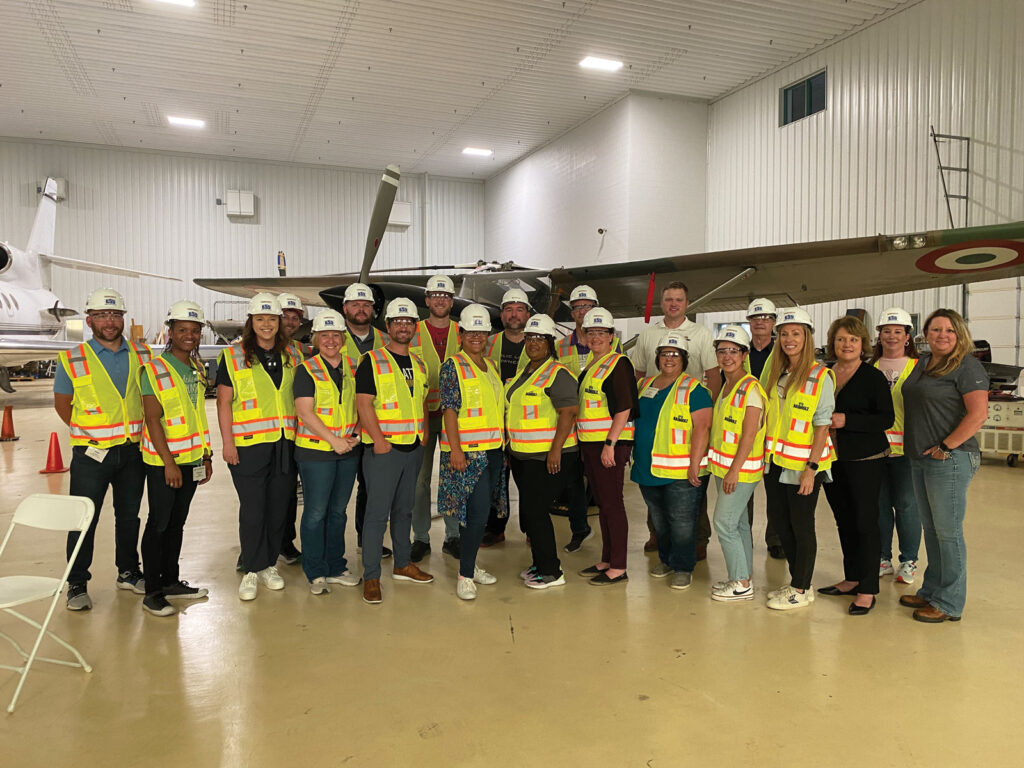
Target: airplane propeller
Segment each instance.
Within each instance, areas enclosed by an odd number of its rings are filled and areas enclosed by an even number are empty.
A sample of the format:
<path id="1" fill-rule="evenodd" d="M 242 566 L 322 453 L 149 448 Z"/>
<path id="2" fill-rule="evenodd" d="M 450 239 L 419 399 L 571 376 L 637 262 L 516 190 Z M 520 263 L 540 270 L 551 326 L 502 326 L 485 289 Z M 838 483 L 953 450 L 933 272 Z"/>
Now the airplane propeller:
<path id="1" fill-rule="evenodd" d="M 360 282 L 366 283 L 372 266 L 388 223 L 400 180 L 400 168 L 395 165 L 388 165 L 383 172 L 377 195 L 371 215 L 363 261 L 360 271 Z"/>

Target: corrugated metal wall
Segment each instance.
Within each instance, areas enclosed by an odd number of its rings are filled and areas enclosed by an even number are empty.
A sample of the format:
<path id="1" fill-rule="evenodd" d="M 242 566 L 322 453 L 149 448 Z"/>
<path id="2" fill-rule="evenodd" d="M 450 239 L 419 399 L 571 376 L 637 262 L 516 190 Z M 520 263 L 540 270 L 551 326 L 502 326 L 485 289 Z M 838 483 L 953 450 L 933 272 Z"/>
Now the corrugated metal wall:
<path id="1" fill-rule="evenodd" d="M 322 274 L 357 270 L 362 260 L 368 223 L 381 171 L 347 170 L 47 143 L 0 141 L 0 238 L 23 248 L 38 204 L 37 183 L 50 175 L 68 179 L 68 198 L 58 205 L 55 251 L 60 255 L 123 266 L 179 277 L 185 282 L 145 279 L 135 280 L 53 268 L 52 289 L 69 306 L 81 310 L 88 289 L 109 284 L 125 294 L 130 314 L 152 335 L 171 302 L 186 296 L 200 302 L 214 318 L 228 317 L 229 305 L 213 303 L 232 298 L 201 289 L 191 282 L 193 277 L 276 276 L 276 254 L 281 249 L 287 254 L 289 275 Z M 474 261 L 483 255 L 483 183 L 413 175 L 403 177 L 396 199 L 411 201 L 413 226 L 385 234 L 375 267 L 417 266 L 430 262 Z M 250 219 L 231 217 L 214 201 L 225 198 L 227 189 L 252 190 L 256 197 L 256 215 Z M 430 202 L 424 223 L 424 195 Z"/>
<path id="2" fill-rule="evenodd" d="M 929 125 L 941 132 L 972 137 L 969 224 L 976 225 L 1024 220 L 1024 3 L 1014 0 L 967 3 L 956 0 L 927 0 L 714 103 L 710 111 L 708 248 L 720 249 L 949 227 Z M 903 303 L 909 310 L 925 313 L 938 306 L 962 307 L 961 289 L 937 289 L 834 303 L 811 308 L 822 330 L 848 307 L 865 307 L 876 314 L 887 305 Z M 779 127 L 779 90 L 824 68 L 828 73 L 828 109 L 785 127 Z M 1021 307 L 1015 293 L 1016 313 L 985 324 L 975 301 L 967 308 L 977 319 L 974 335 L 995 335 L 1000 357 L 1010 363 L 1019 353 L 1015 327 Z M 708 323 L 736 318 L 736 313 L 716 313 L 705 318 Z M 963 214 L 954 207 L 957 226 L 963 226 Z M 993 286 L 984 283 L 974 289 L 991 293 Z M 1016 292 L 1016 280 L 1003 289 Z"/>

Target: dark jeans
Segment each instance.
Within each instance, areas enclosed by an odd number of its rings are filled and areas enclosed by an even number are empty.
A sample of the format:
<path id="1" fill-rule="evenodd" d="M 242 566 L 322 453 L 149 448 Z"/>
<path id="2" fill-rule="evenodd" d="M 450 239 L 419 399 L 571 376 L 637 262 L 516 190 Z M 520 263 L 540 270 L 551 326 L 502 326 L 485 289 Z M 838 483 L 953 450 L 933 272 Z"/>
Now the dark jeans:
<path id="1" fill-rule="evenodd" d="M 112 487 L 115 522 L 115 561 L 118 572 L 138 570 L 139 566 L 139 513 L 145 482 L 145 470 L 138 444 L 124 443 L 109 449 L 104 461 L 100 463 L 86 456 L 84 446 L 74 446 L 70 468 L 70 494 L 88 497 L 93 501 L 95 513 L 68 578 L 69 584 L 85 584 L 91 577 L 89 569 L 93 559 L 95 533 L 108 486 Z M 66 548 L 66 558 L 70 559 L 80 534 L 76 531 L 68 534 Z"/>
<path id="2" fill-rule="evenodd" d="M 488 518 L 486 522 L 486 532 L 498 535 L 505 533 L 508 521 L 511 517 L 511 507 L 509 499 L 505 498 L 508 514 L 504 517 L 499 517 L 499 512 L 498 505 L 491 503 Z M 504 467 L 506 496 L 509 494 L 509 476 L 512 474 L 511 465 Z M 521 508 L 519 514 L 519 525 L 522 532 L 527 533 L 523 522 Z M 522 497 L 523 491 L 517 477 L 516 484 L 519 490 L 520 504 L 520 509 L 522 506 Z"/>
<path id="3" fill-rule="evenodd" d="M 585 471 L 599 508 L 599 518 L 602 535 L 602 552 L 601 561 L 609 563 L 611 568 L 624 570 L 626 566 L 628 523 L 623 500 L 623 483 L 624 471 L 629 459 L 632 448 L 630 444 L 619 444 L 614 447 L 615 465 L 609 468 L 602 465 L 600 456 L 605 444 L 589 442 L 580 445 Z"/>
<path id="4" fill-rule="evenodd" d="M 894 527 L 897 534 L 899 547 L 899 563 L 918 560 L 922 533 L 922 525 L 914 490 L 910 459 L 906 455 L 888 457 L 882 460 L 885 469 L 879 497 L 879 526 L 881 541 L 880 559 L 889 560 L 893 558 L 892 543 Z"/>
<path id="5" fill-rule="evenodd" d="M 238 448 L 239 464 L 228 465 L 239 500 L 239 535 L 242 567 L 247 572 L 258 572 L 275 564 L 281 550 L 288 506 L 295 499 L 296 485 L 296 471 L 293 455 L 293 443 L 282 439 L 273 443 Z"/>
<path id="6" fill-rule="evenodd" d="M 363 458 L 363 469 L 367 483 L 368 499 L 364 524 L 362 560 L 364 581 L 379 579 L 381 574 L 381 558 L 384 532 L 390 522 L 395 569 L 402 569 L 410 564 L 412 512 L 416 496 L 416 483 L 423 461 L 424 450 L 422 445 L 409 452 L 393 450 L 385 454 L 375 454 L 371 446 L 366 447 Z"/>
<path id="7" fill-rule="evenodd" d="M 781 546 L 781 542 L 778 535 L 775 531 L 770 519 L 766 516 L 766 524 L 764 540 L 767 547 Z M 754 494 L 752 493 L 747 504 L 747 511 L 748 519 L 751 529 L 753 529 L 754 513 Z"/>
<path id="8" fill-rule="evenodd" d="M 764 476 L 768 517 L 779 537 L 788 562 L 791 576 L 791 586 L 803 590 L 810 588 L 816 556 L 815 508 L 820 489 L 825 475 L 817 472 L 812 493 L 804 497 L 798 494 L 799 486 L 779 483 L 781 468 L 773 463 Z"/>
<path id="9" fill-rule="evenodd" d="M 460 575 L 466 578 L 473 578 L 477 554 L 486 528 L 495 486 L 500 483 L 502 473 L 505 469 L 504 453 L 501 448 L 486 451 L 487 466 L 475 486 L 467 501 L 465 522 L 460 525 Z"/>
<path id="10" fill-rule="evenodd" d="M 536 460 L 522 460 L 512 457 L 513 470 L 520 488 L 520 520 L 530 541 L 532 564 L 540 575 L 560 576 L 561 572 L 550 509 L 576 475 L 580 465 L 579 457 L 576 452 L 562 453 L 560 472 L 553 475 L 548 472 L 546 459 Z"/>
<path id="11" fill-rule="evenodd" d="M 697 561 L 697 525 L 702 499 L 706 499 L 706 491 L 710 475 L 702 477 L 700 486 L 693 486 L 684 478 L 665 485 L 656 486 L 640 485 L 640 490 L 647 505 L 650 518 L 657 538 L 659 559 L 675 571 L 693 572 Z"/>
<path id="12" fill-rule="evenodd" d="M 879 494 L 884 472 L 884 459 L 872 459 L 861 461 L 835 461 L 831 467 L 833 482 L 825 485 L 824 490 L 836 521 L 843 557 L 844 579 L 850 581 L 858 582 L 857 593 L 862 594 L 879 594 L 879 557 L 880 539 L 878 513 Z"/>
<path id="13" fill-rule="evenodd" d="M 588 520 L 588 490 L 585 480 L 585 472 L 581 454 L 576 452 L 577 459 L 575 468 L 567 478 L 566 490 L 563 495 L 567 501 L 570 529 L 573 534 L 580 533 L 587 533 L 591 530 Z"/>
<path id="14" fill-rule="evenodd" d="M 163 466 L 146 465 L 145 470 L 149 512 L 142 538 L 141 547 L 145 576 L 146 595 L 160 594 L 165 586 L 176 584 L 179 579 L 179 561 L 183 537 L 183 530 L 197 485 L 193 479 L 191 466 L 181 467 L 182 479 L 181 487 L 176 489 L 167 485 Z"/>
<path id="15" fill-rule="evenodd" d="M 303 485 L 304 495 L 304 508 L 300 523 L 300 534 L 302 546 L 302 569 L 309 582 L 318 577 L 339 576 L 348 568 L 345 553 L 345 532 L 347 521 L 346 509 L 349 501 L 359 462 L 359 457 L 350 453 L 336 460 L 318 460 L 297 462 Z"/>

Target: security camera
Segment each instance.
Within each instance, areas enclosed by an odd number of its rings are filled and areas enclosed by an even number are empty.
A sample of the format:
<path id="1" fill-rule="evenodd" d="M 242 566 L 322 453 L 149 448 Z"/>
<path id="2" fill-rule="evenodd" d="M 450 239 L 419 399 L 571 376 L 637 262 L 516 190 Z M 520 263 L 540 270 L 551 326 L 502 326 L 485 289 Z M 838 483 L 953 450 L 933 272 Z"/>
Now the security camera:
<path id="1" fill-rule="evenodd" d="M 606 232 L 607 230 L 604 228 L 599 227 L 598 229 L 597 227 L 597 233 L 599 236 L 603 236 Z"/>

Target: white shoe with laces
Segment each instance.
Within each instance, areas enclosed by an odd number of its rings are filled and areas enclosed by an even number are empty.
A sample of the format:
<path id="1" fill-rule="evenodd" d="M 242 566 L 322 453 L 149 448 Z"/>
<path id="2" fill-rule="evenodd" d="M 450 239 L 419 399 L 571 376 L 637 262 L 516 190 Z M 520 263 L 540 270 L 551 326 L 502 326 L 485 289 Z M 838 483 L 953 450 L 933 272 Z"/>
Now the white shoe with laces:
<path id="1" fill-rule="evenodd" d="M 276 567 L 272 565 L 262 570 L 257 573 L 260 583 L 270 590 L 282 590 L 285 586 L 285 581 L 280 575 Z"/>
<path id="2" fill-rule="evenodd" d="M 476 599 L 477 593 L 476 584 L 473 579 L 469 579 L 460 575 L 458 578 L 457 591 L 457 595 L 460 599 L 468 601 Z"/>
<path id="3" fill-rule="evenodd" d="M 740 581 L 736 580 L 727 583 L 723 588 L 713 590 L 711 596 L 712 600 L 719 601 L 750 600 L 754 598 L 754 587 L 752 581 L 746 588 Z"/>
<path id="4" fill-rule="evenodd" d="M 258 583 L 259 579 L 257 573 L 253 572 L 248 572 L 243 577 L 239 586 L 238 591 L 239 598 L 244 601 L 249 601 L 255 599 L 258 593 Z"/>
<path id="5" fill-rule="evenodd" d="M 329 588 L 325 577 L 315 577 L 310 583 L 310 590 L 312 594 L 317 595 L 329 594 L 331 590 Z"/>
<path id="6" fill-rule="evenodd" d="M 914 582 L 917 569 L 917 562 L 913 560 L 909 560 L 901 562 L 895 576 L 895 581 L 904 584 L 913 584 Z"/>
<path id="7" fill-rule="evenodd" d="M 497 578 L 479 567 L 475 567 L 472 581 L 478 584 L 485 585 L 490 585 L 497 582 Z"/>
<path id="8" fill-rule="evenodd" d="M 787 595 L 773 598 L 768 600 L 767 607 L 776 610 L 790 610 L 809 606 L 812 601 L 810 588 L 802 593 L 791 587 Z"/>
<path id="9" fill-rule="evenodd" d="M 330 576 L 326 577 L 326 582 L 329 584 L 338 584 L 349 587 L 358 586 L 361 581 L 361 577 L 352 573 L 350 570 L 346 569 L 344 572 L 337 576 Z"/>
<path id="10" fill-rule="evenodd" d="M 879 573 L 879 577 L 892 574 L 894 573 L 894 568 L 891 561 L 886 559 L 880 560 Z"/>

